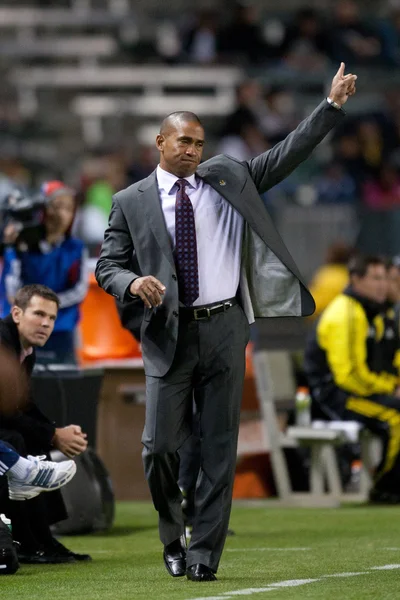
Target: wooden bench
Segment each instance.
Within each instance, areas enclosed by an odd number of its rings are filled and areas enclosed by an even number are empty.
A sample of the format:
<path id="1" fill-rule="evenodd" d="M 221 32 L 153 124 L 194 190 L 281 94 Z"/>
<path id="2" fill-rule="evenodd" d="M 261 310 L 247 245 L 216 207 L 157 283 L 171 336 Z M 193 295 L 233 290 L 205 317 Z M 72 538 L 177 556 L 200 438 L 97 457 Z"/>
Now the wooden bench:
<path id="1" fill-rule="evenodd" d="M 357 424 L 353 428 L 356 432 L 356 441 L 360 441 L 361 447 L 362 470 L 359 493 L 350 496 L 343 493 L 335 450 L 336 446 L 348 442 L 348 423 L 343 424 L 322 423 L 308 427 L 291 426 L 282 432 L 278 422 L 277 409 L 280 400 L 290 397 L 294 400 L 296 389 L 289 353 L 285 351 L 270 351 L 262 350 L 254 353 L 253 362 L 257 391 L 259 397 L 261 421 L 265 437 L 268 441 L 270 456 L 279 499 L 285 504 L 308 506 L 338 506 L 343 499 L 362 501 L 367 499 L 371 483 L 370 471 L 373 463 L 371 449 L 374 438 Z M 295 448 L 301 446 L 309 447 L 311 451 L 310 478 L 310 492 L 306 494 L 292 491 L 284 452 L 284 448 Z"/>

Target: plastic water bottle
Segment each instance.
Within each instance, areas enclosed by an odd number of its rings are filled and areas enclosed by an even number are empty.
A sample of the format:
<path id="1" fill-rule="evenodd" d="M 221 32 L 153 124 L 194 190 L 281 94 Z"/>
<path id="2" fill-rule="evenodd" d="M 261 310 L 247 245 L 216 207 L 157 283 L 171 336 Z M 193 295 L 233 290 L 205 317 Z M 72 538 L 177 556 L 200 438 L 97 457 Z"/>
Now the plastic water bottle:
<path id="1" fill-rule="evenodd" d="M 8 528 L 11 533 L 12 529 L 11 520 L 7 518 L 5 514 L 1 513 L 3 514 L 0 514 L 0 518 L 4 524 L 8 527 Z"/>
<path id="2" fill-rule="evenodd" d="M 297 390 L 295 400 L 296 426 L 309 427 L 311 424 L 311 396 L 308 387 L 299 387 Z"/>

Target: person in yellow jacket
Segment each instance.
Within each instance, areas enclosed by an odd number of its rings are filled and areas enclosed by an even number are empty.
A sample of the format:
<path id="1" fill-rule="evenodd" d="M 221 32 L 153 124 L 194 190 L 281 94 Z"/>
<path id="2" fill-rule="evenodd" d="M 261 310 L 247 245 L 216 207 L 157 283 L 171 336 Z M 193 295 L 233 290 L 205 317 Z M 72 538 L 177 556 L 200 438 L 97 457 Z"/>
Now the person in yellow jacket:
<path id="1" fill-rule="evenodd" d="M 383 319 L 384 321 L 384 332 L 378 346 L 377 358 L 375 363 L 377 371 L 383 371 L 397 375 L 400 374 L 400 264 L 397 256 L 392 259 L 387 259 L 388 287 L 387 299 L 384 305 Z"/>
<path id="2" fill-rule="evenodd" d="M 388 292 L 388 275 L 385 261 L 377 257 L 354 256 L 349 262 L 350 285 L 328 305 L 317 323 L 313 334 L 308 341 L 305 353 L 304 366 L 313 399 L 313 409 L 326 419 L 357 420 L 383 438 L 383 456 L 375 475 L 374 486 L 370 494 L 370 501 L 400 503 L 400 379 L 398 375 L 378 369 L 379 347 L 384 331 L 383 308 Z"/>
<path id="3" fill-rule="evenodd" d="M 309 287 L 316 304 L 316 309 L 314 313 L 310 318 L 315 319 L 323 312 L 330 302 L 346 288 L 349 283 L 349 275 L 347 267 L 348 262 L 354 250 L 352 247 L 342 242 L 335 242 L 328 248 L 325 262 L 315 273 Z"/>

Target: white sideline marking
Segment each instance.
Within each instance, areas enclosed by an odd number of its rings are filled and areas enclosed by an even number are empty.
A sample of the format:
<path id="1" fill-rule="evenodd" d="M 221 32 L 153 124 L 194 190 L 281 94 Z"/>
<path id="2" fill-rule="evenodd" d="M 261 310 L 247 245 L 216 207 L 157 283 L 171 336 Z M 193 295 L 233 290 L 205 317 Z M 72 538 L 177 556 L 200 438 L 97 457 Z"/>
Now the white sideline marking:
<path id="1" fill-rule="evenodd" d="M 313 579 L 302 579 L 286 580 L 279 582 L 268 584 L 268 587 L 260 588 L 250 588 L 226 592 L 218 596 L 198 597 L 189 600 L 227 600 L 235 596 L 244 595 L 249 595 L 266 592 L 274 591 L 278 588 L 283 588 L 296 587 L 307 584 L 323 581 L 323 579 L 331 577 L 349 577 L 370 574 L 374 571 L 383 570 L 381 571 L 400 569 L 400 564 L 389 564 L 387 565 L 371 567 L 369 570 L 361 572 L 348 572 L 324 575 Z"/>
<path id="2" fill-rule="evenodd" d="M 284 551 L 282 552 L 289 551 L 308 551 L 312 549 L 309 547 L 304 547 L 282 548 L 266 547 L 262 547 L 260 548 L 229 548 L 224 551 L 229 552 L 244 552 L 255 551 L 259 552 L 266 551 Z"/>
<path id="3" fill-rule="evenodd" d="M 346 577 L 356 576 L 368 574 L 371 572 L 369 571 L 365 571 L 361 572 L 349 572 L 333 574 L 325 575 L 324 575 L 320 577 L 326 578 L 330 578 L 337 577 L 335 578 Z"/>
<path id="4" fill-rule="evenodd" d="M 288 580 L 280 582 L 269 584 L 268 588 L 269 587 L 271 588 L 288 587 L 295 587 L 303 585 L 310 583 L 316 582 L 320 579 L 296 579 L 294 580 Z"/>
<path id="5" fill-rule="evenodd" d="M 385 565 L 381 566 L 371 567 L 371 570 L 388 570 L 399 569 L 400 567 L 400 565 L 396 564 L 391 564 L 393 565 Z"/>

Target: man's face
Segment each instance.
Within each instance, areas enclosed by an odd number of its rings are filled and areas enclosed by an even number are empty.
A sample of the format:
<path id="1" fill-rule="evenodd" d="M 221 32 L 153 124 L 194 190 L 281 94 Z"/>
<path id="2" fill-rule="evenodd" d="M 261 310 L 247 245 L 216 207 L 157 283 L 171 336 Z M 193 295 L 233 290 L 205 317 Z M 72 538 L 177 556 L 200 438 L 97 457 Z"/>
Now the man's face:
<path id="1" fill-rule="evenodd" d="M 27 346 L 36 346 L 43 347 L 48 340 L 54 328 L 55 321 L 57 316 L 57 306 L 55 302 L 38 296 L 33 296 L 30 301 L 28 306 L 24 311 L 20 308 L 16 306 L 12 306 L 12 317 L 17 326 L 22 345 Z"/>
<path id="2" fill-rule="evenodd" d="M 65 234 L 71 226 L 74 217 L 75 209 L 75 200 L 72 195 L 65 193 L 66 194 L 61 194 L 52 200 L 47 207 L 46 212 L 46 230 L 50 233 L 60 233 Z"/>
<path id="3" fill-rule="evenodd" d="M 354 290 L 362 296 L 368 299 L 380 303 L 387 301 L 388 291 L 388 278 L 387 271 L 384 265 L 376 265 L 369 265 L 365 276 L 361 277 L 353 274 L 352 281 L 351 279 Z"/>
<path id="4" fill-rule="evenodd" d="M 393 303 L 396 303 L 400 301 L 400 269 L 396 266 L 391 266 L 388 271 L 388 300 Z"/>
<path id="5" fill-rule="evenodd" d="M 197 122 L 191 122 L 177 121 L 174 125 L 171 124 L 165 134 L 159 134 L 156 139 L 156 143 L 157 147 L 160 152 L 160 165 L 162 169 L 179 177 L 187 177 L 194 174 L 201 160 L 204 143 L 204 130 Z"/>

